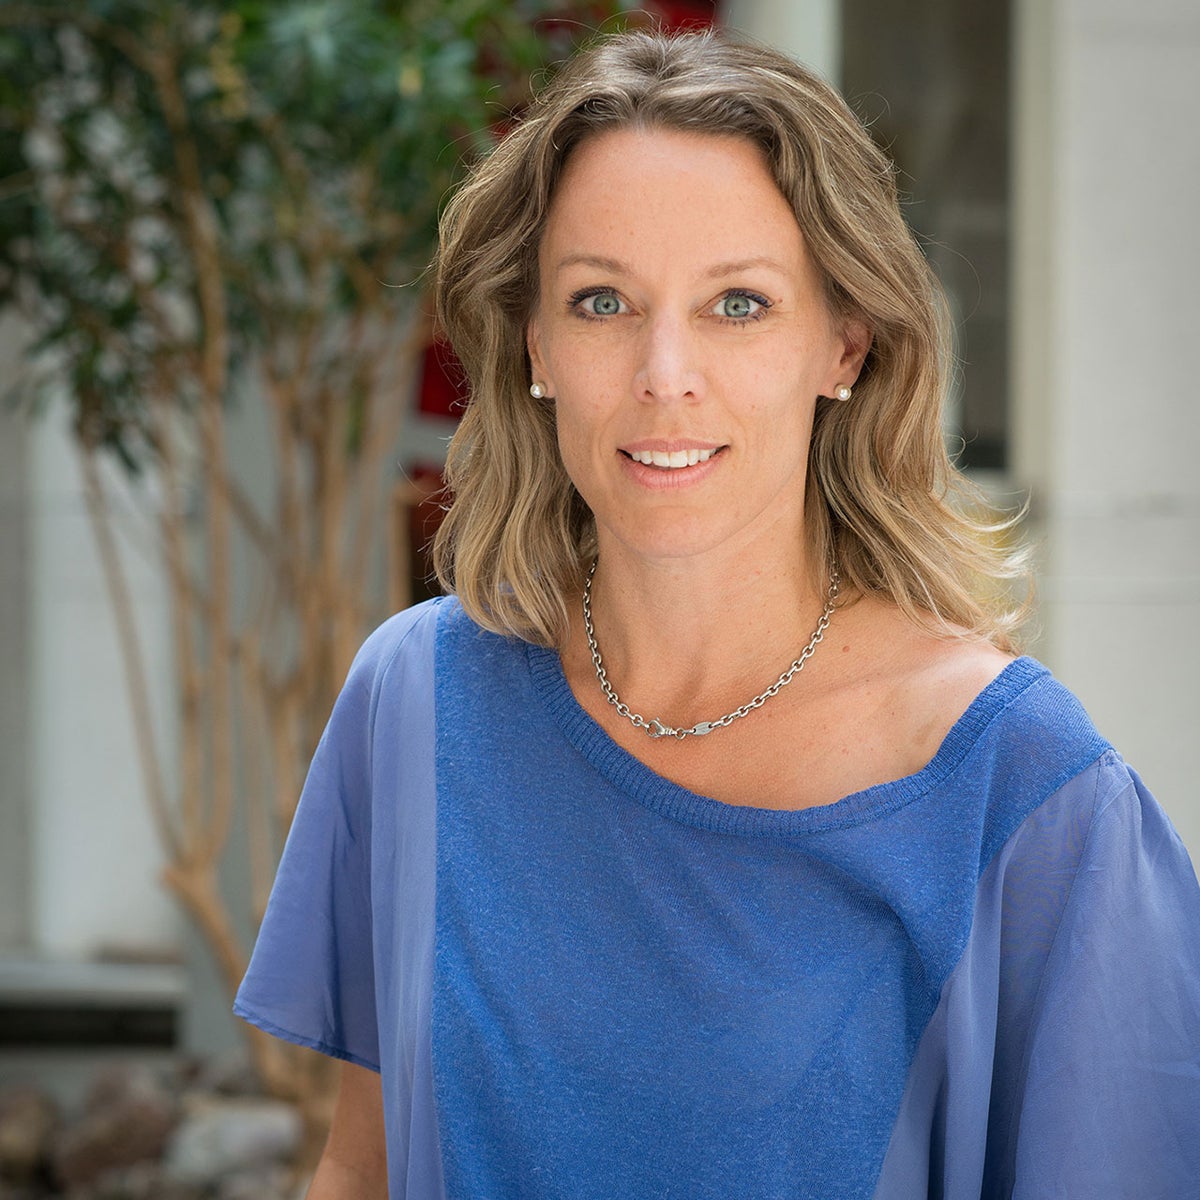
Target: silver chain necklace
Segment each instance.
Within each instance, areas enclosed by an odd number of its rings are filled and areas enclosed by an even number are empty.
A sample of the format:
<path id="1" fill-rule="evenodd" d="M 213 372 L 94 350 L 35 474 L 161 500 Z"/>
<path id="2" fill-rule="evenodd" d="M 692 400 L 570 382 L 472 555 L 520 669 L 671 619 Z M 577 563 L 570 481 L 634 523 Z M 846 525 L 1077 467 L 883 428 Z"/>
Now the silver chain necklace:
<path id="1" fill-rule="evenodd" d="M 690 736 L 702 736 L 716 729 L 729 726 L 734 720 L 744 717 L 773 697 L 799 672 L 822 640 L 833 613 L 839 589 L 839 576 L 836 564 L 831 566 L 830 583 L 825 606 L 811 638 L 800 654 L 770 687 L 742 706 L 711 722 L 701 722 L 684 729 L 673 728 L 656 717 L 648 721 L 641 715 L 633 712 L 619 697 L 608 680 L 596 640 L 591 613 L 591 593 L 593 580 L 598 564 L 598 558 L 593 561 L 587 576 L 583 593 L 583 613 L 587 638 L 598 681 L 608 702 L 614 706 L 618 714 L 646 732 L 651 738 L 672 737 L 680 741 Z"/>

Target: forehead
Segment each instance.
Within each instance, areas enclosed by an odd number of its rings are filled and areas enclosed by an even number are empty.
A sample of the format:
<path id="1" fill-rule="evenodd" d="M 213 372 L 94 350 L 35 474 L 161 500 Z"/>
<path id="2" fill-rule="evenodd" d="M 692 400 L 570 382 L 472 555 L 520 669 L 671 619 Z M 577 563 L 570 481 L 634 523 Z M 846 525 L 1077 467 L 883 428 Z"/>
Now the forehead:
<path id="1" fill-rule="evenodd" d="M 553 196 L 541 246 L 542 267 L 554 268 L 562 259 L 584 255 L 625 259 L 629 253 L 677 265 L 680 254 L 689 260 L 738 261 L 774 256 L 794 265 L 804 258 L 803 239 L 790 204 L 776 186 L 761 149 L 745 138 L 653 128 L 623 128 L 590 136 L 570 154 Z"/>

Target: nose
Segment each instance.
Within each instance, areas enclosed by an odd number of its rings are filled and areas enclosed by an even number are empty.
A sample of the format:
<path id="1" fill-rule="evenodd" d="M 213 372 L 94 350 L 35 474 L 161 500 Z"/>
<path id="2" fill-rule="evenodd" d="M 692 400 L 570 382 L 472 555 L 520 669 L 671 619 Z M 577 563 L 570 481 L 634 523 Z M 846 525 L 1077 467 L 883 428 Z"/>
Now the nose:
<path id="1" fill-rule="evenodd" d="M 700 399 L 703 392 L 703 379 L 697 333 L 684 316 L 664 312 L 645 322 L 642 332 L 638 368 L 634 381 L 635 392 L 639 399 L 662 402 L 674 402 Z"/>

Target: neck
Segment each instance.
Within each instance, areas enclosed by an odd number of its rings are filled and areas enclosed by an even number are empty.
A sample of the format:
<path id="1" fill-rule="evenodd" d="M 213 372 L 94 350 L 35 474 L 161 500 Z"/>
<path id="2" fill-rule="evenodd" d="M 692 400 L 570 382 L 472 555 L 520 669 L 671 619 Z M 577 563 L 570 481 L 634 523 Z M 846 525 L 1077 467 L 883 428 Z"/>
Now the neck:
<path id="1" fill-rule="evenodd" d="M 676 724 L 715 719 L 765 690 L 799 655 L 816 630 L 830 593 L 827 567 L 814 570 L 802 551 L 737 563 L 728 554 L 652 561 L 603 543 L 590 594 L 594 634 L 610 683 L 630 707 L 659 712 Z M 582 674 L 594 673 L 580 611 L 571 646 Z"/>

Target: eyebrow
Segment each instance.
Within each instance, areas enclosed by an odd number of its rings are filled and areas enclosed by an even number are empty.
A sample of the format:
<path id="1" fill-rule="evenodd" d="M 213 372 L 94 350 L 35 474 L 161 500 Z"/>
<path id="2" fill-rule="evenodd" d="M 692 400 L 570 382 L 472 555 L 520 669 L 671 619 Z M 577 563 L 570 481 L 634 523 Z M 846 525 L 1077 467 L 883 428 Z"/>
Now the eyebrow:
<path id="1" fill-rule="evenodd" d="M 579 253 L 575 253 L 565 256 L 557 265 L 557 270 L 561 271 L 570 267 L 578 265 L 589 266 L 619 274 L 627 274 L 632 273 L 630 267 L 619 260 L 603 256 Z"/>
<path id="2" fill-rule="evenodd" d="M 760 256 L 742 260 L 738 260 L 714 265 L 705 272 L 705 278 L 720 278 L 752 269 L 759 268 L 768 269 L 780 274 L 788 274 L 784 266 L 775 260 L 765 256 Z"/>
<path id="3" fill-rule="evenodd" d="M 704 278 L 715 279 L 723 278 L 754 268 L 768 269 L 785 276 L 788 272 L 780 263 L 766 256 L 759 256 L 741 260 L 737 260 L 715 264 L 704 271 Z M 589 266 L 616 274 L 633 274 L 632 268 L 620 260 L 605 256 L 582 253 L 575 253 L 565 256 L 557 265 L 556 271 L 561 271 L 574 266 Z"/>

